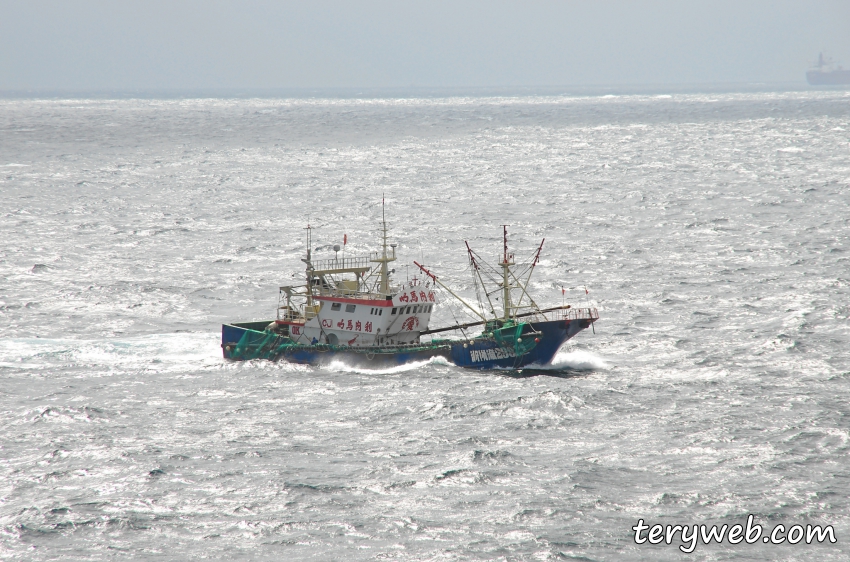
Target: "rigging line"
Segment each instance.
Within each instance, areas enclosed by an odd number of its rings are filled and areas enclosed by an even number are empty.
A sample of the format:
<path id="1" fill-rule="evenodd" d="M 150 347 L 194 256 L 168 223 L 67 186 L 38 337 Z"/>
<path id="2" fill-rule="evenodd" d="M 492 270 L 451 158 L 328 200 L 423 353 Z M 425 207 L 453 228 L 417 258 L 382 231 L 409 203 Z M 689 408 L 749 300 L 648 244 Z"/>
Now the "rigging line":
<path id="1" fill-rule="evenodd" d="M 476 296 L 477 303 L 479 304 L 479 308 L 485 309 L 483 302 L 481 298 L 476 272 L 477 267 L 474 259 L 471 254 L 468 254 L 469 262 L 469 269 L 472 270 L 472 275 L 473 285 Z M 469 248 L 467 243 L 467 248 L 469 253 Z"/>
<path id="2" fill-rule="evenodd" d="M 458 321 L 453 309 L 450 306 L 449 309 L 452 315 L 456 325 L 460 324 L 460 322 Z M 466 334 L 462 328 L 461 331 L 465 339 L 467 338 Z"/>
<path id="3" fill-rule="evenodd" d="M 487 290 L 483 278 L 480 274 L 482 271 L 481 267 L 478 270 L 481 281 L 482 285 L 485 285 L 484 291 L 490 305 L 491 310 L 495 316 L 494 308 L 490 299 L 490 295 L 501 292 L 502 290 L 503 280 L 498 278 L 494 277 L 495 269 L 493 269 L 493 274 L 485 269 L 483 272 L 486 274 L 489 281 L 494 287 L 492 290 Z M 534 269 L 527 266 L 520 275 L 525 275 L 526 272 L 529 272 L 529 279 L 530 277 L 530 273 Z M 538 307 L 531 298 L 523 288 L 523 291 L 529 299 L 534 307 Z M 521 284 L 516 275 L 510 272 L 517 284 Z M 483 260 L 481 260 L 479 255 L 479 261 L 483 262 L 487 267 L 492 268 L 490 265 Z M 516 303 L 519 306 L 523 297 L 520 295 L 520 302 Z"/>
<path id="4" fill-rule="evenodd" d="M 486 309 L 481 298 L 480 291 L 484 288 L 480 288 L 478 282 L 475 272 L 477 269 L 477 265 L 473 256 L 469 254 L 468 264 L 464 269 L 464 271 L 472 271 L 473 273 L 472 277 L 474 290 L 476 295 L 476 300 L 478 304 L 480 309 Z M 468 243 L 467 248 L 469 252 Z"/>
<path id="5" fill-rule="evenodd" d="M 472 278 L 477 300 L 481 309 L 486 309 L 483 299 L 481 297 L 481 293 L 483 292 L 489 306 L 490 312 L 494 314 L 492 303 L 490 300 L 489 295 L 483 282 L 483 280 L 480 280 L 477 272 L 473 272 Z"/>
<path id="6" fill-rule="evenodd" d="M 481 309 L 485 309 L 481 297 L 479 284 L 477 278 L 475 274 L 473 274 L 473 285 L 475 292 L 477 301 Z"/>
<path id="7" fill-rule="evenodd" d="M 545 238 L 538 247 L 526 261 L 520 262 L 520 269 L 516 272 L 509 270 L 509 273 L 518 286 L 509 288 L 515 290 L 518 288 L 521 292 L 517 306 L 521 306 L 523 296 L 528 297 L 530 304 L 528 306 L 539 309 L 539 307 L 527 291 L 527 285 L 533 272 L 534 268 L 539 261 L 539 256 L 545 241 Z M 485 294 L 489 295 L 500 291 L 499 287 L 504 284 L 503 280 L 496 278 L 497 270 L 491 265 L 470 249 L 470 253 L 476 257 L 480 266 L 478 270 L 483 284 L 484 280 L 482 275 L 482 272 L 495 287 L 493 290 L 487 291 L 485 288 Z M 520 279 L 525 277 L 524 284 Z"/>
<path id="8" fill-rule="evenodd" d="M 483 282 L 484 280 L 484 276 L 486 276 L 488 281 L 493 284 L 500 285 L 501 281 L 496 274 L 495 270 L 491 270 L 479 268 L 477 271 Z"/>
<path id="9" fill-rule="evenodd" d="M 483 271 L 486 275 L 488 281 L 492 284 L 499 286 L 501 286 L 503 282 L 500 275 L 494 275 L 493 272 L 487 271 Z M 483 281 L 483 276 L 482 279 Z"/>
<path id="10" fill-rule="evenodd" d="M 513 277 L 516 282 L 518 286 L 522 291 L 520 298 L 517 304 L 518 307 L 522 300 L 522 296 L 523 294 L 528 297 L 532 307 L 539 309 L 538 305 L 534 301 L 528 293 L 526 288 L 529 281 L 530 277 L 533 272 L 533 267 L 529 269 L 525 282 L 524 286 L 517 277 L 513 273 L 509 271 L 509 274 Z"/>
<path id="11" fill-rule="evenodd" d="M 455 322 L 455 326 L 461 326 L 468 323 L 461 323 L 457 318 L 455 311 L 455 307 L 457 307 L 461 310 L 465 310 L 458 307 L 458 304 L 448 298 L 446 301 L 447 308 L 451 314 Z M 465 328 L 461 327 L 457 329 L 459 329 L 463 335 L 464 339 L 470 339 L 466 332 Z M 487 322 L 476 322 L 471 325 L 479 325 L 484 324 Z M 451 302 L 454 306 L 447 304 Z M 433 341 L 433 335 L 432 338 Z"/>
<path id="12" fill-rule="evenodd" d="M 432 279 L 437 284 L 444 289 L 450 294 L 455 297 L 455 299 L 461 303 L 483 320 L 487 320 L 479 311 L 475 309 L 455 293 L 447 286 L 443 283 L 432 273 L 423 266 L 414 260 L 414 264 L 424 273 Z"/>
<path id="13" fill-rule="evenodd" d="M 490 298 L 490 294 L 487 290 L 483 279 L 481 276 L 481 271 L 477 262 L 478 255 L 471 249 L 467 241 L 464 241 L 468 251 L 470 263 L 474 268 L 473 280 L 476 288 L 476 295 L 479 301 L 481 308 L 484 308 L 478 289 L 478 280 L 481 284 L 481 291 L 483 291 L 487 300 L 491 314 L 495 317 L 496 315 L 494 306 Z"/>

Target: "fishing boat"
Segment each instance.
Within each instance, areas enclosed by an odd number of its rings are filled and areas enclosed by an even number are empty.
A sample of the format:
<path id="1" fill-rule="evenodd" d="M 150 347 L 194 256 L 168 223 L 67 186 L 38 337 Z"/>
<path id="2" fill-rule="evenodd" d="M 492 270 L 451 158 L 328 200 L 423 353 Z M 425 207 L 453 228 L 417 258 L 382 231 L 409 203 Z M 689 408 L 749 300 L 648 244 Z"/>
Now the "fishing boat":
<path id="1" fill-rule="evenodd" d="M 497 265 L 491 265 L 466 244 L 479 306 L 469 304 L 424 265 L 414 261 L 424 277 L 394 284 L 389 264 L 396 261 L 396 244 L 388 244 L 386 219 L 382 217 L 382 250 L 366 256 L 338 258 L 339 245 L 334 258 L 317 260 L 312 256 L 312 231 L 308 225 L 304 285 L 280 286 L 276 318 L 272 320 L 223 324 L 221 344 L 225 358 L 233 360 L 267 359 L 321 366 L 337 361 L 356 367 L 380 368 L 428 360 L 439 357 L 460 367 L 479 369 L 518 369 L 549 364 L 562 344 L 594 323 L 599 317 L 596 308 L 574 308 L 570 305 L 541 309 L 528 293 L 528 284 L 535 267 L 539 262 L 543 241 L 528 261 L 518 263 L 508 250 L 507 226 L 503 226 L 504 246 Z M 429 328 L 431 318 L 443 292 L 455 299 L 475 316 L 477 320 L 434 329 Z M 452 338 L 440 338 L 433 335 L 448 332 L 458 334 Z M 480 332 L 470 336 L 471 330 L 479 328 Z"/>

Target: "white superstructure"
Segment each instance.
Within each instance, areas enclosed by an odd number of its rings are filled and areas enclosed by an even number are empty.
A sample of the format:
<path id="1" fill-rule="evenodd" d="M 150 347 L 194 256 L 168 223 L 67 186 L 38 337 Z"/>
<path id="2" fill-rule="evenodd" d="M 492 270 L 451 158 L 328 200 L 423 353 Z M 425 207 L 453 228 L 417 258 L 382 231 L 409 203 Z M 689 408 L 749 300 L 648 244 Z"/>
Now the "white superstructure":
<path id="1" fill-rule="evenodd" d="M 433 309 L 437 302 L 437 295 L 431 282 L 414 279 L 397 286 L 392 284 L 388 264 L 396 260 L 394 243 L 388 253 L 386 220 L 382 221 L 382 252 L 365 257 L 319 260 L 312 260 L 311 231 L 308 225 L 306 264 L 306 285 L 280 287 L 281 303 L 278 310 L 278 318 L 271 328 L 288 335 L 298 343 L 358 346 L 374 346 L 418 343 L 421 332 L 427 330 Z"/>

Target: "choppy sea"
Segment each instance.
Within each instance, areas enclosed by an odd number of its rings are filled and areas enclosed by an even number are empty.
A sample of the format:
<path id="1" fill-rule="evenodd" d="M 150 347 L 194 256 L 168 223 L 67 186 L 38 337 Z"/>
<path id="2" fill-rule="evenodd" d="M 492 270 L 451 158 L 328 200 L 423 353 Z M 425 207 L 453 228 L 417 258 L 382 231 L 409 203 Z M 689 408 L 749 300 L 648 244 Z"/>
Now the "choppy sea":
<path id="1" fill-rule="evenodd" d="M 850 92 L 819 91 L 601 96 L 273 99 L 1 99 L 0 112 L 0 558 L 26 560 L 185 559 L 360 560 L 849 560 L 850 542 Z M 278 287 L 301 277 L 306 225 L 312 226 L 316 256 L 329 257 L 347 234 L 347 256 L 376 249 L 383 196 L 392 240 L 399 244 L 395 278 L 414 277 L 413 259 L 429 265 L 464 296 L 475 299 L 463 241 L 485 256 L 500 253 L 502 223 L 519 258 L 546 242 L 530 287 L 540 305 L 597 306 L 601 320 L 565 345 L 547 370 L 476 372 L 433 361 L 380 372 L 338 366 L 324 369 L 263 361 L 230 363 L 221 359 L 220 324 L 274 317 Z M 668 545 L 634 544 L 632 528 L 639 519 L 665 524 L 742 523 L 750 513 L 762 525 L 833 525 L 836 544 L 701 545 L 689 556 Z M 431 327 L 465 318 L 446 295 Z"/>

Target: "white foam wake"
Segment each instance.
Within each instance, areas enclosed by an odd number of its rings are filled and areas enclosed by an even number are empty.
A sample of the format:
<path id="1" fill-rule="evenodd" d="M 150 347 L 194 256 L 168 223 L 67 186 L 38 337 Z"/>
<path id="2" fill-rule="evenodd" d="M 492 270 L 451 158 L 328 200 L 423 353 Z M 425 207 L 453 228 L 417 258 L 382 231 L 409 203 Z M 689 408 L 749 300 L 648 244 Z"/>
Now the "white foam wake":
<path id="1" fill-rule="evenodd" d="M 347 364 L 342 360 L 336 360 L 331 362 L 323 367 L 324 369 L 335 372 L 348 372 L 362 374 L 394 374 L 404 372 L 421 368 L 427 365 L 453 365 L 443 357 L 437 356 L 423 361 L 411 362 L 400 365 L 384 368 L 357 367 Z"/>
<path id="2" fill-rule="evenodd" d="M 578 350 L 566 351 L 562 350 L 557 353 L 549 365 L 543 366 L 542 369 L 561 370 L 569 369 L 572 370 L 605 370 L 609 368 L 608 363 L 602 358 L 590 352 L 582 350 Z"/>
<path id="3" fill-rule="evenodd" d="M 50 370 L 60 366 L 64 368 L 83 367 L 93 373 L 138 369 L 181 372 L 194 369 L 217 368 L 223 363 L 216 333 L 200 332 L 190 333 L 182 332 L 94 340 L 35 338 L 13 338 L 0 340 L 0 367 L 18 370 Z"/>

